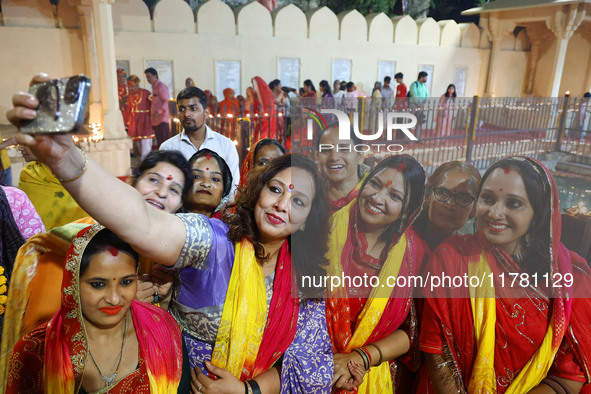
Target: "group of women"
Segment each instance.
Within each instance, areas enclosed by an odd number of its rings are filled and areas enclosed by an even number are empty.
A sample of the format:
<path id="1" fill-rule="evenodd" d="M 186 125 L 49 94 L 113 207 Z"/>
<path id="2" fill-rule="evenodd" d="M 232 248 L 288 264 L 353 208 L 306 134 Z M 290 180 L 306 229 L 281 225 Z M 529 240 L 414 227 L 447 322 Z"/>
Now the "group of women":
<path id="1" fill-rule="evenodd" d="M 580 297 L 591 288 L 587 263 L 560 244 L 560 213 L 557 190 L 550 173 L 540 162 L 524 157 L 505 158 L 492 165 L 482 177 L 470 164 L 456 162 L 444 163 L 427 180 L 424 169 L 414 158 L 406 155 L 388 156 L 364 174 L 360 154 L 342 149 L 321 154 L 317 164 L 303 155 L 287 155 L 272 143 L 253 149 L 248 176 L 233 205 L 220 219 L 211 214 L 219 207 L 205 197 L 225 195 L 224 167 L 210 151 L 192 161 L 194 182 L 221 176 L 218 193 L 204 187 L 191 201 L 195 213 L 172 213 L 161 208 L 166 205 L 115 179 L 75 147 L 69 136 L 18 136 L 20 143 L 28 145 L 48 165 L 82 207 L 100 224 L 84 228 L 72 241 L 65 259 L 60 308 L 48 321 L 19 339 L 11 357 L 6 392 L 128 392 L 170 392 L 187 390 L 189 373 L 193 393 L 342 392 L 383 393 L 392 392 L 578 392 L 591 380 L 589 331 L 591 326 L 589 297 Z M 355 285 L 344 282 L 334 287 L 310 288 L 304 277 L 373 277 L 383 284 L 390 278 L 426 277 L 439 275 L 491 277 L 489 284 L 428 289 L 409 284 L 396 286 Z M 136 301 L 140 260 L 149 259 L 175 273 L 175 284 L 168 311 Z M 15 124 L 35 116 L 36 100 L 25 94 L 17 94 L 8 118 Z M 509 287 L 513 273 L 532 280 Z M 555 286 L 556 274 L 570 279 L 571 286 Z M 162 170 L 162 180 L 175 179 L 173 170 Z M 337 136 L 330 128 L 320 136 L 320 141 Z M 271 160 L 257 168 L 259 152 Z M 340 147 L 356 143 L 352 140 L 338 140 Z"/>

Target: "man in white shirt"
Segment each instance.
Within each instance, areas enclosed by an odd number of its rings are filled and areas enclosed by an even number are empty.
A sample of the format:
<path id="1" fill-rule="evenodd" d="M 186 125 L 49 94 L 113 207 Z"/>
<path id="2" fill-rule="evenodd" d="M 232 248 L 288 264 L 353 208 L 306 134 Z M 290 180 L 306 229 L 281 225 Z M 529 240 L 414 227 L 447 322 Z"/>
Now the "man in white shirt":
<path id="1" fill-rule="evenodd" d="M 390 87 L 391 77 L 387 76 L 384 79 L 384 83 L 381 89 L 382 101 L 382 106 L 387 109 L 390 109 L 393 95 L 393 89 Z"/>
<path id="2" fill-rule="evenodd" d="M 234 193 L 236 186 L 240 182 L 239 161 L 239 156 L 235 145 L 230 139 L 214 131 L 207 126 L 205 122 L 209 115 L 207 98 L 204 92 L 196 87 L 192 86 L 182 90 L 177 97 L 178 117 L 184 129 L 181 133 L 167 140 L 161 144 L 160 150 L 179 150 L 188 161 L 194 153 L 203 148 L 207 148 L 217 153 L 225 160 L 231 171 L 233 179 L 232 193 Z"/>

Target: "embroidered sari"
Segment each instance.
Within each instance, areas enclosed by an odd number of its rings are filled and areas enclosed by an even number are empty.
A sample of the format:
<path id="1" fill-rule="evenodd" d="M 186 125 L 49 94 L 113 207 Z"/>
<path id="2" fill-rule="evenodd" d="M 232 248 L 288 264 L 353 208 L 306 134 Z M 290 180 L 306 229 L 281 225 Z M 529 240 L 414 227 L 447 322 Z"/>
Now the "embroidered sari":
<path id="1" fill-rule="evenodd" d="M 332 384 L 333 371 L 332 356 L 322 301 L 292 298 L 291 256 L 287 240 L 280 250 L 275 273 L 264 279 L 260 265 L 256 260 L 252 244 L 245 240 L 235 246 L 227 237 L 228 226 L 217 219 L 210 219 L 198 214 L 177 214 L 185 224 L 187 232 L 185 245 L 175 266 L 178 271 L 170 309 L 181 327 L 188 351 L 191 367 L 198 366 L 202 369 L 204 361 L 211 360 L 216 365 L 229 371 L 242 380 L 253 378 L 277 364 L 281 364 L 281 392 L 328 393 Z"/>
<path id="2" fill-rule="evenodd" d="M 542 278 L 535 287 L 525 282 L 509 293 L 507 288 L 515 274 L 518 281 L 525 277 L 533 282 L 533 274 L 527 273 L 501 248 L 491 244 L 481 232 L 474 235 L 457 236 L 449 238 L 434 252 L 429 263 L 429 275 L 465 276 L 494 277 L 493 285 L 487 280 L 484 286 L 440 289 L 426 297 L 420 337 L 420 348 L 423 352 L 442 355 L 449 363 L 452 374 L 458 385 L 473 393 L 498 392 L 517 393 L 528 392 L 549 375 L 579 382 L 589 382 L 591 378 L 591 305 L 589 294 L 591 279 L 589 268 L 584 260 L 560 243 L 561 219 L 557 188 L 551 175 L 545 167 L 531 159 L 524 158 L 547 180 L 550 187 L 551 208 L 550 249 L 551 265 L 550 278 L 563 278 L 567 275 L 572 275 L 574 285 L 570 288 L 563 283 L 544 289 Z M 428 376 L 422 376 L 419 385 L 419 392 L 433 392 Z M 544 290 L 551 290 L 550 299 Z"/>
<path id="3" fill-rule="evenodd" d="M 66 260 L 63 277 L 60 308 L 50 321 L 43 324 L 26 335 L 17 343 L 11 356 L 7 382 L 6 393 L 19 393 L 24 391 L 32 393 L 77 393 L 80 388 L 83 375 L 89 354 L 85 325 L 81 309 L 79 289 L 79 270 L 81 258 L 88 243 L 103 227 L 96 225 L 82 229 L 70 246 Z M 122 378 L 99 392 L 122 393 L 126 392 L 143 393 L 176 393 L 180 381 L 182 368 L 182 340 L 180 331 L 174 319 L 165 310 L 133 300 L 130 310 L 138 341 L 138 368 L 128 376 Z"/>
<path id="4" fill-rule="evenodd" d="M 387 337 L 398 329 L 402 329 L 410 336 L 411 348 L 407 354 L 391 362 L 385 361 L 381 365 L 370 368 L 358 390 L 359 393 L 384 393 L 403 392 L 409 389 L 403 369 L 414 371 L 418 368 L 418 324 L 411 286 L 396 286 L 391 288 L 376 287 L 371 289 L 355 288 L 339 288 L 327 301 L 326 311 L 329 332 L 335 353 L 350 353 L 354 349 Z M 356 198 L 349 205 L 333 214 L 328 256 L 330 263 L 330 275 L 355 277 L 372 276 L 378 277 L 380 283 L 387 283 L 388 276 L 397 277 L 415 275 L 428 250 L 424 242 L 409 227 L 417 212 L 409 213 L 409 219 L 399 233 L 393 239 L 386 258 L 383 262 L 365 253 L 367 246 L 364 233 L 357 231 L 357 224 L 360 220 Z M 345 393 L 345 389 L 336 392 Z"/>

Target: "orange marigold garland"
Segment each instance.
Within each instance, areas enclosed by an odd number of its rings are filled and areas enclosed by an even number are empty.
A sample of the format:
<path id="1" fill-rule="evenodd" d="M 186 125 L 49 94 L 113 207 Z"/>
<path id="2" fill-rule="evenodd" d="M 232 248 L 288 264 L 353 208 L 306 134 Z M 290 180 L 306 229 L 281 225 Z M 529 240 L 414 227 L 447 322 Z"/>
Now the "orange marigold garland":
<path id="1" fill-rule="evenodd" d="M 7 299 L 7 279 L 5 275 L 4 274 L 4 267 L 0 267 L 0 315 L 3 315 L 5 311 L 5 307 Z"/>

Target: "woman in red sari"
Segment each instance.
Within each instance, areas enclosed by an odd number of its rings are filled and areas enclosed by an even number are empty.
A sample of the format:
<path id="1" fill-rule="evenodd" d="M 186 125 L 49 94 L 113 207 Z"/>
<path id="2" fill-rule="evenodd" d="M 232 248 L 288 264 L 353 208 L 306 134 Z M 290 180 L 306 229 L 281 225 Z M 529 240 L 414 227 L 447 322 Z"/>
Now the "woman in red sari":
<path id="1" fill-rule="evenodd" d="M 260 110 L 259 115 L 260 121 L 257 128 L 255 137 L 255 142 L 264 138 L 268 138 L 277 139 L 277 118 L 274 100 L 274 97 L 267 83 L 260 77 L 257 76 L 252 79 L 252 84 L 259 102 L 260 104 Z"/>
<path id="2" fill-rule="evenodd" d="M 413 286 L 401 283 L 395 286 L 388 284 L 387 279 L 415 275 L 429 248 L 410 228 L 413 221 L 422 204 L 425 178 L 424 170 L 414 158 L 406 155 L 395 155 L 382 160 L 367 177 L 360 188 L 359 197 L 333 215 L 329 244 L 330 276 L 335 277 L 350 277 L 351 282 L 332 290 L 326 308 L 329 333 L 333 344 L 335 369 L 334 387 L 337 391 L 352 390 L 362 393 L 383 393 L 406 392 L 404 368 L 416 370 L 418 359 L 418 342 L 417 319 L 413 301 Z M 361 382 L 354 374 L 353 367 L 360 364 L 368 371 Z M 370 278 L 359 285 L 356 278 Z"/>
<path id="3" fill-rule="evenodd" d="M 105 393 L 170 393 L 178 390 L 182 372 L 188 377 L 188 366 L 183 364 L 182 339 L 180 329 L 172 316 L 160 308 L 134 300 L 137 288 L 138 253 L 108 230 L 99 225 L 85 227 L 73 241 L 66 258 L 61 296 L 61 307 L 51 320 L 34 329 L 18 342 L 11 357 L 6 393 L 84 393 L 88 392 Z M 183 382 L 187 390 L 189 381 Z"/>
<path id="4" fill-rule="evenodd" d="M 551 174 L 543 165 L 529 158 L 511 157 L 495 162 L 483 176 L 476 207 L 478 234 L 450 237 L 433 252 L 428 271 L 431 277 L 462 277 L 468 274 L 469 282 L 435 289 L 426 300 L 422 321 L 420 347 L 425 355 L 431 379 L 421 379 L 419 392 L 522 393 L 576 393 L 590 380 L 591 328 L 591 305 L 588 292 L 591 287 L 590 271 L 585 261 L 560 243 L 561 217 L 557 189 Z M 477 283 L 474 277 L 487 279 Z"/>

